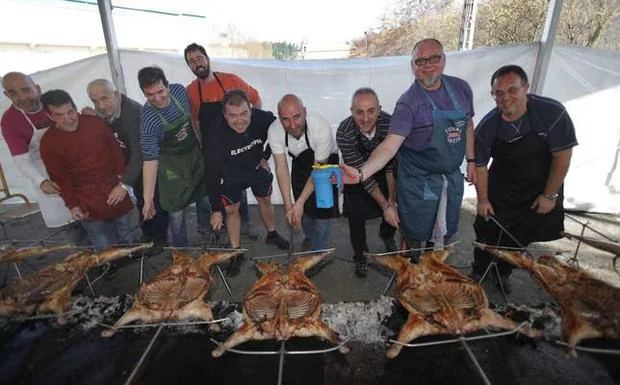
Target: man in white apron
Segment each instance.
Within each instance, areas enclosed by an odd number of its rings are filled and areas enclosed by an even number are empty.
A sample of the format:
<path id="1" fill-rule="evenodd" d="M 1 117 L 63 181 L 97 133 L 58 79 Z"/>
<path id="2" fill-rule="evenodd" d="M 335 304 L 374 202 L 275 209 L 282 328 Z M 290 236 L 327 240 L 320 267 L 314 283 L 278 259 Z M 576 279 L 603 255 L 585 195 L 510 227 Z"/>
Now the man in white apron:
<path id="1" fill-rule="evenodd" d="M 51 123 L 49 116 L 43 109 L 40 101 L 41 93 L 40 87 L 27 75 L 17 72 L 10 72 L 3 77 L 2 82 L 4 93 L 13 103 L 4 113 L 0 123 L 2 134 L 17 167 L 32 184 L 35 194 L 34 198 L 39 204 L 45 225 L 50 228 L 57 228 L 73 222 L 71 214 L 58 194 L 59 190 L 58 185 L 50 180 L 40 155 L 39 146 L 41 138 L 49 128 Z"/>

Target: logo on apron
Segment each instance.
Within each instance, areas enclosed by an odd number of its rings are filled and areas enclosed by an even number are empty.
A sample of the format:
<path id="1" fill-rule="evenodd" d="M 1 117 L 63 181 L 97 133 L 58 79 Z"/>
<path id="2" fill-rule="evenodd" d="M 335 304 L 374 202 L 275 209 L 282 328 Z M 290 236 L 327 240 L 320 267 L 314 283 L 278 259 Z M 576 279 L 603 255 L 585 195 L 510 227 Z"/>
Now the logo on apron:
<path id="1" fill-rule="evenodd" d="M 452 123 L 455 125 L 450 126 L 445 128 L 446 139 L 448 143 L 453 144 L 461 142 L 462 138 L 462 132 L 466 125 L 466 121 L 460 120 Z"/>
<path id="2" fill-rule="evenodd" d="M 184 125 L 176 134 L 176 139 L 177 143 L 183 142 L 188 136 L 189 135 L 188 130 L 188 125 Z"/>

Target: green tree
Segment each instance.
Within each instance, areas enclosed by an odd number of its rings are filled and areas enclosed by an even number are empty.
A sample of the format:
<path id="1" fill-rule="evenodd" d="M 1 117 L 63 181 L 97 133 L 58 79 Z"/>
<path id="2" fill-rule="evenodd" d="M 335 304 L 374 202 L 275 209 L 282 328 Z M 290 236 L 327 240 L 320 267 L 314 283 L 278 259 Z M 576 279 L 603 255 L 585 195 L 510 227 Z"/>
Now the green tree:
<path id="1" fill-rule="evenodd" d="M 275 59 L 280 60 L 291 60 L 296 58 L 299 51 L 299 47 L 295 44 L 287 42 L 272 42 L 272 55 Z"/>

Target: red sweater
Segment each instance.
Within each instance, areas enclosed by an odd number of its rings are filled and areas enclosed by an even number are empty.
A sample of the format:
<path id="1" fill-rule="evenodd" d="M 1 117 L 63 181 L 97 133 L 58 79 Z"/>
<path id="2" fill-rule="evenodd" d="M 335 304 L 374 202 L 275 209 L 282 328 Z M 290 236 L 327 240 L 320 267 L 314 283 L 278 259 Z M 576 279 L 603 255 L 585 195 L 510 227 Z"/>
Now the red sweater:
<path id="1" fill-rule="evenodd" d="M 46 134 L 41 138 L 40 150 L 42 158 L 51 179 L 60 186 L 60 195 L 69 209 L 79 206 L 85 214 L 88 213 L 87 220 L 105 220 L 114 219 L 126 214 L 132 209 L 133 205 L 128 194 L 123 201 L 114 206 L 108 206 L 106 202 L 109 192 L 119 184 L 120 177 L 124 171 L 124 160 L 122 151 L 109 126 L 98 117 L 79 115 L 78 129 L 73 132 L 62 131 L 53 124 Z"/>

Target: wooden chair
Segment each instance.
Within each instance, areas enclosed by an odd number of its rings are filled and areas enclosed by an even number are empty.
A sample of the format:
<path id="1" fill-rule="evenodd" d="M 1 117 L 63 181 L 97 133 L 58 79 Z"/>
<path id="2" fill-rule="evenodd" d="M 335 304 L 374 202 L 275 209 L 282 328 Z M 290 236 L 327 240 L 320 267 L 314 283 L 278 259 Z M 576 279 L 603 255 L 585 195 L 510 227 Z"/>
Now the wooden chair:
<path id="1" fill-rule="evenodd" d="M 0 194 L 5 195 L 0 198 L 0 225 L 6 239 L 8 239 L 8 234 L 5 226 L 12 221 L 22 219 L 39 212 L 40 210 L 38 203 L 31 202 L 24 194 L 18 193 L 11 193 L 1 164 L 0 165 Z M 7 201 L 16 198 L 21 199 L 24 203 L 8 203 Z"/>

